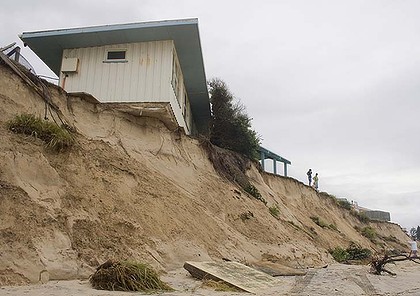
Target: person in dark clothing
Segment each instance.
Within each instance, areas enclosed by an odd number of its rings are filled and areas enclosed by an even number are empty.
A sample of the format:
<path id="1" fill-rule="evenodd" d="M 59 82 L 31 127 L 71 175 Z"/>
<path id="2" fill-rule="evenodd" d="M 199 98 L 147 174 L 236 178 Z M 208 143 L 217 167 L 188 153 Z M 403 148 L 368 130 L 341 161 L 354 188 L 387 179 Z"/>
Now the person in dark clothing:
<path id="1" fill-rule="evenodd" d="M 309 186 L 311 186 L 312 180 L 312 171 L 310 168 L 309 171 L 307 173 L 308 178 Z"/>

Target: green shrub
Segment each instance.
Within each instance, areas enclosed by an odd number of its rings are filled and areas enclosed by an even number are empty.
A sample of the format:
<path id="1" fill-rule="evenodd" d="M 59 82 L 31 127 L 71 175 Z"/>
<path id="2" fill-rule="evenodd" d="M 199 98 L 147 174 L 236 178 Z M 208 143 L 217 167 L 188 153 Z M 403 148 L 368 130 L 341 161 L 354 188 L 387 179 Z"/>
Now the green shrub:
<path id="1" fill-rule="evenodd" d="M 347 247 L 346 251 L 348 254 L 348 259 L 351 260 L 362 260 L 370 258 L 372 255 L 372 251 L 366 248 L 363 248 L 357 244 L 353 242 L 352 242 L 348 248 Z"/>
<path id="2" fill-rule="evenodd" d="M 226 83 L 219 79 L 213 79 L 208 82 L 212 111 L 212 115 L 210 127 L 210 139 L 211 143 L 219 147 L 235 151 L 252 159 L 258 160 L 259 156 L 258 151 L 260 142 L 260 138 L 256 132 L 252 129 L 251 123 L 252 119 L 247 114 L 244 106 L 237 100 L 235 100 L 234 96 L 227 87 Z"/>
<path id="3" fill-rule="evenodd" d="M 31 114 L 22 114 L 15 117 L 15 118 L 7 122 L 8 129 L 14 132 L 33 136 L 40 139 L 44 141 L 46 147 L 56 151 L 61 151 L 66 149 L 72 146 L 75 141 L 73 135 L 64 127 L 58 125 L 52 122 L 47 121 L 35 116 Z"/>
<path id="4" fill-rule="evenodd" d="M 336 247 L 334 250 L 330 250 L 330 253 L 336 261 L 341 263 L 342 262 L 346 261 L 348 258 L 348 253 L 344 249 L 340 247 Z"/>
<path id="5" fill-rule="evenodd" d="M 361 234 L 371 240 L 374 240 L 377 236 L 376 232 L 372 227 L 368 226 L 365 227 L 361 230 Z"/>
<path id="6" fill-rule="evenodd" d="M 352 241 L 347 249 L 343 249 L 342 247 L 337 247 L 334 249 L 329 251 L 330 253 L 336 261 L 342 263 L 351 260 L 361 261 L 359 262 L 363 263 L 364 260 L 369 259 L 372 255 L 372 254 L 371 250 L 362 247 L 353 242 Z"/>
<path id="7" fill-rule="evenodd" d="M 273 207 L 269 207 L 269 211 L 272 216 L 278 219 L 280 214 L 280 212 L 277 206 L 271 206 Z"/>

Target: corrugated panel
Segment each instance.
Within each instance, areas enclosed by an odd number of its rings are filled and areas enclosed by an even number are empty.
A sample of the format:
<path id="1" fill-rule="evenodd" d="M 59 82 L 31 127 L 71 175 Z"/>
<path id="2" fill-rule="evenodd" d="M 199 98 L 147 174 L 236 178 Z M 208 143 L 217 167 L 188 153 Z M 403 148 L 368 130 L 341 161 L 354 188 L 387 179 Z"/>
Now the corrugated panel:
<path id="1" fill-rule="evenodd" d="M 63 56 L 68 57 L 77 57 L 80 61 L 80 66 L 79 73 L 75 74 L 70 74 L 66 79 L 65 86 L 65 90 L 69 92 L 86 92 L 91 94 L 102 102 L 149 102 L 156 101 L 165 102 L 169 101 L 168 92 L 170 87 L 171 63 L 171 56 L 173 45 L 173 41 L 158 41 L 154 42 L 149 42 L 133 44 L 120 44 L 107 46 L 73 49 L 65 49 Z M 126 62 L 104 62 L 106 57 L 106 52 L 110 49 L 121 49 L 126 50 Z M 60 80 L 64 79 L 63 73 Z"/>

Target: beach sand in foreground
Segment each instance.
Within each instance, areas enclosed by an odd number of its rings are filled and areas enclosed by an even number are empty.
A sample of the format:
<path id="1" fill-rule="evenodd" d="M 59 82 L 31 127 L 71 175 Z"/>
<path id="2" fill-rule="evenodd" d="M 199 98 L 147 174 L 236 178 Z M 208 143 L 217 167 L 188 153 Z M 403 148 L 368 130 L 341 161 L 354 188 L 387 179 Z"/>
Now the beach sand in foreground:
<path id="1" fill-rule="evenodd" d="M 316 269 L 308 269 L 306 276 L 289 276 L 277 277 L 279 284 L 275 287 L 257 293 L 257 295 L 304 295 L 308 296 L 335 295 L 384 295 L 388 296 L 395 295 L 420 295 L 420 265 L 410 262 L 404 262 L 393 265 L 388 265 L 389 269 L 397 274 L 396 276 L 384 275 L 379 276 L 370 274 L 368 266 L 356 266 L 337 264 L 330 265 L 326 268 Z M 0 295 L 20 296 L 24 295 L 41 296 L 63 296 L 76 295 L 103 296 L 144 295 L 139 292 L 123 292 L 105 291 L 92 289 L 87 280 L 74 280 L 72 281 L 51 281 L 46 284 L 13 287 L 9 286 L 0 288 Z M 192 278 L 186 270 L 180 268 L 162 276 L 162 280 L 170 284 L 177 291 L 154 294 L 155 295 L 177 296 L 186 295 L 210 296 L 221 295 L 253 295 L 245 292 L 218 292 L 202 286 L 202 281 Z"/>

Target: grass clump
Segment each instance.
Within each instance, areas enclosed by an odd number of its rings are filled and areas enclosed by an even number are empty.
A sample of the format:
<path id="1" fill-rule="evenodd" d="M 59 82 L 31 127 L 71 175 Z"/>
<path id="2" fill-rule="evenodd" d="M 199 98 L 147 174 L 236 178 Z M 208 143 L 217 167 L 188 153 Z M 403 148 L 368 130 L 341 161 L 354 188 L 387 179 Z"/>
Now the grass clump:
<path id="1" fill-rule="evenodd" d="M 339 232 L 339 231 L 336 225 L 334 224 L 329 224 L 328 227 L 329 228 L 332 230 Z"/>
<path id="2" fill-rule="evenodd" d="M 365 226 L 367 227 L 362 228 L 360 232 L 361 232 L 362 235 L 366 237 L 372 241 L 375 240 L 376 236 L 377 238 L 376 230 L 369 226 Z"/>
<path id="3" fill-rule="evenodd" d="M 119 262 L 108 260 L 97 268 L 96 272 L 91 276 L 89 280 L 93 288 L 102 290 L 119 291 L 142 291 L 146 292 L 163 291 L 161 290 L 170 291 L 174 290 L 170 286 L 160 280 L 158 275 L 148 264 L 124 261 Z"/>
<path id="4" fill-rule="evenodd" d="M 277 219 L 279 219 L 280 213 L 280 212 L 277 206 L 271 206 L 273 207 L 269 207 L 269 211 L 271 215 Z"/>
<path id="5" fill-rule="evenodd" d="M 47 148 L 57 151 L 61 151 L 66 149 L 70 147 L 74 144 L 74 138 L 72 134 L 64 127 L 48 121 L 42 119 L 31 114 L 23 114 L 15 116 L 15 118 L 7 122 L 8 129 L 16 133 L 24 134 L 36 137 L 44 141 Z"/>
<path id="6" fill-rule="evenodd" d="M 202 286 L 214 289 L 215 291 L 224 292 L 242 292 L 244 291 L 240 289 L 227 283 L 222 281 L 208 280 L 204 280 Z"/>

